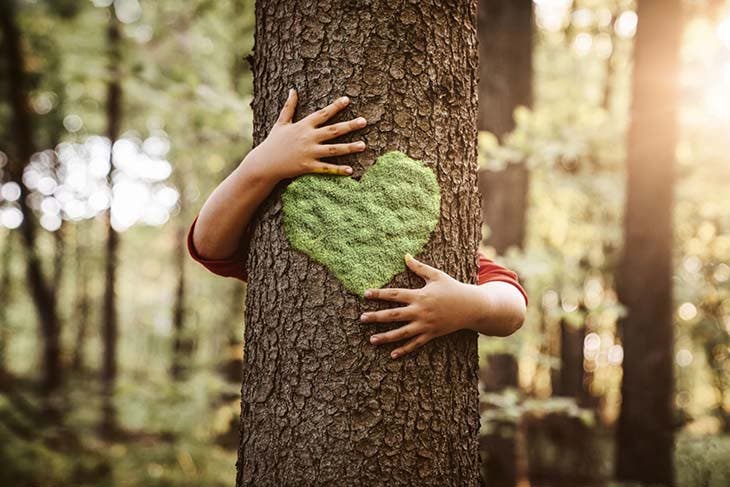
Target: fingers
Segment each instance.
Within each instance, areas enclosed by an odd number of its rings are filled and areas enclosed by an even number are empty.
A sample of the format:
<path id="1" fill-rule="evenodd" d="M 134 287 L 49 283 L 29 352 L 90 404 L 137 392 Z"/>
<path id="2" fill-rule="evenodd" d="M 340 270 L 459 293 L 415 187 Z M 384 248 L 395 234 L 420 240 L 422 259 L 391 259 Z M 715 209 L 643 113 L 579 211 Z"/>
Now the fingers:
<path id="1" fill-rule="evenodd" d="M 341 165 L 331 164 L 320 162 L 316 162 L 311 165 L 311 173 L 327 174 L 348 176 L 352 174 L 353 170 L 350 166 L 345 166 Z"/>
<path id="2" fill-rule="evenodd" d="M 291 88 L 289 91 L 287 99 L 281 111 L 276 123 L 282 124 L 292 122 L 298 98 L 298 96 L 295 89 Z"/>
<path id="3" fill-rule="evenodd" d="M 317 140 L 322 141 L 329 140 L 362 128 L 366 126 L 367 122 L 364 117 L 358 117 L 358 118 L 351 120 L 330 125 L 316 129 L 315 132 L 317 135 Z"/>
<path id="4" fill-rule="evenodd" d="M 414 324 L 409 324 L 393 330 L 386 332 L 373 335 L 370 338 L 370 342 L 377 345 L 399 341 L 412 337 L 420 333 L 420 329 L 418 325 Z"/>
<path id="5" fill-rule="evenodd" d="M 410 289 L 396 288 L 386 288 L 384 289 L 369 289 L 365 291 L 364 296 L 370 299 L 377 299 L 396 302 L 409 303 L 413 301 L 416 295 L 416 291 Z"/>
<path id="6" fill-rule="evenodd" d="M 422 333 L 410 340 L 404 345 L 396 349 L 391 352 L 391 358 L 395 359 L 413 352 L 431 340 L 431 336 L 425 333 Z"/>
<path id="7" fill-rule="evenodd" d="M 329 105 L 321 109 L 316 111 L 304 118 L 315 126 L 321 125 L 347 106 L 351 100 L 348 97 L 344 96 L 339 98 Z"/>
<path id="8" fill-rule="evenodd" d="M 413 307 L 409 306 L 401 307 L 378 311 L 363 313 L 360 318 L 361 321 L 371 323 L 385 323 L 399 321 L 406 321 L 415 317 L 415 311 Z"/>
<path id="9" fill-rule="evenodd" d="M 362 141 L 357 141 L 357 142 L 337 144 L 322 144 L 318 145 L 315 151 L 315 157 L 319 158 L 322 157 L 330 157 L 350 154 L 365 151 L 366 144 Z"/>
<path id="10" fill-rule="evenodd" d="M 412 271 L 421 277 L 428 281 L 435 279 L 440 276 L 440 271 L 437 269 L 419 261 L 414 258 L 409 254 L 406 254 L 405 258 L 406 264 Z"/>

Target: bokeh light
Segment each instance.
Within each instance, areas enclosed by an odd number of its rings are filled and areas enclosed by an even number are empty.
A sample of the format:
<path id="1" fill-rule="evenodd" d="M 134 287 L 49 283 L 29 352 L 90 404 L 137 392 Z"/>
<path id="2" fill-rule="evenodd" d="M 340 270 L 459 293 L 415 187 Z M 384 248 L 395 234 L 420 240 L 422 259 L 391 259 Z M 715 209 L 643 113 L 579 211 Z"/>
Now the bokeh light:
<path id="1" fill-rule="evenodd" d="M 165 133 L 159 130 L 144 140 L 130 134 L 115 142 L 113 149 L 113 167 L 110 166 L 110 142 L 104 136 L 90 135 L 81 143 L 64 142 L 58 145 L 55 151 L 48 150 L 35 154 L 23 174 L 23 183 L 31 191 L 27 197 L 29 206 L 39 213 L 40 226 L 49 231 L 55 231 L 60 228 L 64 219 L 75 221 L 92 218 L 110 208 L 112 227 L 118 231 L 123 231 L 136 224 L 161 225 L 167 222 L 179 199 L 179 192 L 166 181 L 172 175 L 172 165 L 165 158 L 170 149 L 170 142 Z M 21 197 L 21 187 L 13 181 L 0 186 L 0 197 L 7 205 L 2 210 L 1 225 L 7 228 L 17 228 L 22 221 L 22 213 L 12 205 Z M 65 124 L 76 123 L 68 115 L 64 120 Z M 109 170 L 113 186 L 109 187 Z"/>

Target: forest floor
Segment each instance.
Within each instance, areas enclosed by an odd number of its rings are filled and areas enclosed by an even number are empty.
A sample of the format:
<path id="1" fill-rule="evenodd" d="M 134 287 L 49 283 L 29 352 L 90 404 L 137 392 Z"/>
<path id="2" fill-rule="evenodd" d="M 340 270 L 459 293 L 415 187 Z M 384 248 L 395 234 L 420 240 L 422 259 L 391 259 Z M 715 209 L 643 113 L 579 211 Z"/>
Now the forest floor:
<path id="1" fill-rule="evenodd" d="M 19 487 L 69 485 L 81 487 L 129 487 L 143 485 L 147 487 L 229 486 L 235 474 L 238 404 L 238 396 L 233 385 L 217 382 L 213 377 L 197 374 L 179 383 L 156 389 L 154 394 L 141 395 L 131 384 L 121 384 L 117 398 L 121 428 L 110 438 L 101 437 L 98 430 L 100 405 L 98 393 L 91 380 L 76 380 L 66 385 L 60 413 L 50 413 L 41 406 L 37 384 L 17 378 L 3 377 L 0 385 L 0 484 Z M 613 449 L 611 432 L 596 430 L 582 447 L 568 452 L 565 445 L 533 444 L 530 454 L 532 487 L 639 487 L 609 481 L 612 463 L 605 453 Z M 730 485 L 730 435 L 702 437 L 679 434 L 675 459 L 678 487 L 726 487 Z M 563 459 L 573 457 L 578 462 L 593 458 L 592 463 L 576 470 L 566 463 L 550 463 L 553 448 L 559 448 Z M 586 467 L 597 475 L 593 480 L 573 474 L 577 471 L 585 471 Z M 208 397 L 220 397 L 212 405 Z M 586 448 L 594 450 L 586 455 Z"/>

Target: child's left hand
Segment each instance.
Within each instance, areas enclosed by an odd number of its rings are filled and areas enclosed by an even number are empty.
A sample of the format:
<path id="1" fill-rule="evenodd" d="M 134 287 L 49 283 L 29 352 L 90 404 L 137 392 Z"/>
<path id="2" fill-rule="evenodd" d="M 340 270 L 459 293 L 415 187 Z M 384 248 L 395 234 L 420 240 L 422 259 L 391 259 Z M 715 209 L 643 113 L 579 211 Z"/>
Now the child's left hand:
<path id="1" fill-rule="evenodd" d="M 397 302 L 408 303 L 404 306 L 380 311 L 363 313 L 360 320 L 367 323 L 380 323 L 406 321 L 410 323 L 393 330 L 372 335 L 370 341 L 376 345 L 394 342 L 410 338 L 408 342 L 390 353 L 392 358 L 397 358 L 413 351 L 434 338 L 462 329 L 472 329 L 489 314 L 489 302 L 485 297 L 484 291 L 477 286 L 461 283 L 442 271 L 420 262 L 410 256 L 406 256 L 406 265 L 426 281 L 425 286 L 419 289 L 388 288 L 384 289 L 368 289 L 365 293 L 365 297 Z"/>
<path id="2" fill-rule="evenodd" d="M 366 323 L 410 322 L 404 326 L 371 336 L 371 343 L 378 345 L 411 339 L 390 353 L 394 359 L 412 352 L 434 338 L 463 329 L 473 330 L 488 336 L 507 336 L 521 327 L 525 319 L 526 302 L 518 288 L 507 282 L 489 281 L 480 285 L 465 284 L 456 280 L 447 274 L 406 255 L 406 264 L 415 273 L 424 279 L 427 284 L 419 289 L 388 288 L 384 289 L 368 289 L 364 297 L 404 303 L 405 306 L 380 311 L 363 313 L 360 320 Z"/>

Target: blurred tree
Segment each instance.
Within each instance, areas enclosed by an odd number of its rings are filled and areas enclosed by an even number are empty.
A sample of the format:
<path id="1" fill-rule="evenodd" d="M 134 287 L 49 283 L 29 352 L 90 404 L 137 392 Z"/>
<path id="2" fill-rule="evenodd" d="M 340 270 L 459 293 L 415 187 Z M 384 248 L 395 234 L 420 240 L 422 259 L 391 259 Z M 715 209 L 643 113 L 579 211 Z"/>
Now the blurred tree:
<path id="1" fill-rule="evenodd" d="M 178 218 L 175 245 L 174 262 L 177 275 L 176 280 L 172 313 L 173 336 L 172 361 L 170 371 L 173 379 L 178 380 L 182 378 L 185 370 L 185 361 L 192 349 L 192 341 L 185 333 L 186 309 L 186 274 L 185 270 L 188 259 L 188 254 L 186 244 L 186 239 L 188 227 L 188 220 L 184 218 Z M 176 185 L 184 192 L 186 187 L 183 169 L 175 172 Z M 185 215 L 187 207 L 184 196 L 179 201 L 180 216 Z"/>
<path id="2" fill-rule="evenodd" d="M 77 222 L 74 227 L 75 243 L 75 267 L 76 271 L 74 277 L 74 321 L 76 325 L 76 329 L 71 366 L 75 372 L 83 371 L 86 366 L 85 346 L 88 334 L 89 316 L 92 307 L 89 282 L 91 278 L 90 265 L 87 253 L 90 248 L 88 241 L 89 233 L 84 222 Z"/>
<path id="3" fill-rule="evenodd" d="M 0 5 L 0 24 L 2 28 L 6 70 L 8 74 L 8 98 L 12 113 L 13 144 L 13 151 L 9 156 L 9 178 L 23 189 L 18 202 L 23 217 L 20 227 L 26 260 L 26 278 L 39 320 L 43 342 L 43 365 L 42 388 L 47 400 L 57 390 L 61 383 L 62 374 L 60 356 L 60 323 L 57 311 L 57 304 L 50 282 L 43 273 L 40 256 L 37 247 L 37 220 L 26 199 L 29 192 L 23 181 L 23 171 L 37 151 L 35 143 L 28 90 L 29 90 L 26 68 L 26 59 L 23 49 L 22 35 L 18 27 L 15 0 L 7 0 Z M 46 407 L 53 407 L 49 401 Z"/>
<path id="4" fill-rule="evenodd" d="M 619 480 L 639 481 L 652 484 L 673 485 L 673 371 L 672 226 L 675 153 L 677 142 L 677 85 L 679 62 L 679 48 L 682 31 L 681 0 L 642 0 L 637 3 L 639 21 L 635 44 L 631 115 L 627 152 L 627 190 L 624 223 L 624 248 L 621 262 L 617 272 L 617 291 L 620 302 L 627 308 L 627 314 L 619 322 L 624 351 L 621 411 L 617 427 L 616 447 L 617 451 L 616 475 Z"/>
<path id="5" fill-rule="evenodd" d="M 584 341 L 586 330 L 584 324 L 577 326 L 565 318 L 561 318 L 559 326 L 560 344 L 560 366 L 557 372 L 553 376 L 553 394 L 557 396 L 569 397 L 580 399 L 584 399 Z M 585 307 L 581 302 L 581 313 L 585 316 Z"/>
<path id="6" fill-rule="evenodd" d="M 500 139 L 515 129 L 514 112 L 518 106 L 532 106 L 532 44 L 533 8 L 531 0 L 481 0 L 479 10 L 479 130 L 489 131 Z M 503 254 L 511 246 L 522 247 L 525 235 L 528 185 L 528 170 L 523 160 L 510 161 L 501 172 L 483 168 L 479 174 L 479 185 L 482 196 L 484 221 L 490 229 L 485 243 L 494 247 L 498 254 Z"/>
<path id="7" fill-rule="evenodd" d="M 117 279 L 119 235 L 113 226 L 111 206 L 105 214 L 107 231 L 105 263 L 105 283 L 102 312 L 102 369 L 101 373 L 102 383 L 102 411 L 101 428 L 104 435 L 112 435 L 117 426 L 114 396 L 117 374 L 118 313 L 116 283 Z M 109 141 L 109 165 L 108 182 L 109 188 L 113 188 L 114 157 L 113 145 L 119 137 L 122 116 L 121 41 L 119 19 L 111 6 L 107 28 L 108 58 L 108 79 L 106 104 L 107 130 L 106 134 Z"/>
<path id="8" fill-rule="evenodd" d="M 491 132 L 500 140 L 515 129 L 514 112 L 518 106 L 532 106 L 532 51 L 533 9 L 532 0 L 480 0 L 478 19 L 479 51 L 479 106 L 478 129 Z M 484 168 L 479 171 L 479 187 L 482 197 L 482 219 L 490 229 L 485 243 L 494 247 L 498 254 L 504 254 L 510 246 L 522 247 L 525 235 L 528 185 L 528 171 L 525 161 L 514 160 L 498 171 Z M 515 423 L 510 423 L 496 429 L 481 442 L 488 458 L 485 474 L 493 486 L 515 486 L 518 480 Z M 487 366 L 480 371 L 486 392 L 491 392 L 518 387 L 517 359 L 512 353 L 498 352 L 487 355 Z"/>
<path id="9" fill-rule="evenodd" d="M 11 282 L 10 259 L 12 251 L 12 244 L 13 236 L 12 232 L 8 232 L 3 240 L 2 247 L 0 254 L 0 378 L 6 373 L 6 365 L 7 341 L 9 336 L 8 329 L 8 310 L 11 300 Z"/>
<path id="10" fill-rule="evenodd" d="M 479 486 L 476 333 L 464 331 L 434 340 L 414 354 L 398 360 L 391 359 L 387 349 L 373 347 L 367 340 L 374 327 L 359 323 L 361 312 L 381 307 L 344 291 L 342 285 L 325 268 L 290 248 L 281 225 L 279 189 L 262 206 L 256 218 L 248 261 L 249 274 L 246 316 L 242 419 L 237 485 L 325 484 Z M 452 4 L 373 1 L 368 5 L 332 0 L 313 9 L 303 1 L 282 2 L 266 0 L 256 3 L 256 36 L 253 62 L 254 84 L 254 143 L 261 143 L 274 123 L 290 86 L 300 91 L 296 120 L 342 95 L 350 95 L 352 102 L 333 122 L 364 116 L 370 124 L 362 131 L 343 139 L 365 138 L 369 149 L 346 158 L 359 178 L 380 154 L 391 149 L 400 149 L 434 169 L 442 189 L 442 216 L 422 258 L 462 281 L 474 283 L 479 229 L 476 147 L 477 79 L 476 0 Z M 423 283 L 411 273 L 402 273 L 392 280 L 395 286 L 417 287 Z"/>

